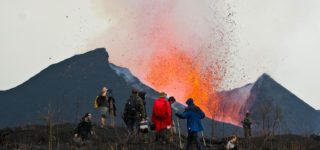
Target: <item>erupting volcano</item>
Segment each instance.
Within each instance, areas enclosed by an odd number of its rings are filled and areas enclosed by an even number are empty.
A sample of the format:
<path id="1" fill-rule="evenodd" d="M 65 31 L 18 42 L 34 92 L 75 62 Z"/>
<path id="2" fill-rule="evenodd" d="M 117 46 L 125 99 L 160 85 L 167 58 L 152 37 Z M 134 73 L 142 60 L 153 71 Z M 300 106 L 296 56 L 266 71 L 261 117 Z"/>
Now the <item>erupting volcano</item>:
<path id="1" fill-rule="evenodd" d="M 232 35 L 233 25 L 230 16 L 232 16 L 229 7 L 223 2 L 218 2 L 206 1 L 202 3 L 194 1 L 181 1 L 177 2 L 167 0 L 163 1 L 142 1 L 138 6 L 135 2 L 127 7 L 119 7 L 125 5 L 121 2 L 117 2 L 118 9 L 116 14 L 116 21 L 112 21 L 109 29 L 94 41 L 100 47 L 102 46 L 98 43 L 103 43 L 105 48 L 110 49 L 111 61 L 115 64 L 129 68 L 137 77 L 156 90 L 167 92 L 168 94 L 176 97 L 180 103 L 184 104 L 186 99 L 192 97 L 195 101 L 205 112 L 207 116 L 216 120 L 236 124 L 240 122 L 237 118 L 229 115 L 224 115 L 226 110 L 221 108 L 223 104 L 216 91 L 220 89 L 229 64 L 230 45 L 232 45 Z M 104 3 L 98 6 L 105 10 L 110 10 L 108 3 Z M 110 13 L 105 13 L 106 17 L 110 17 Z"/>
<path id="2" fill-rule="evenodd" d="M 175 96 L 180 103 L 184 104 L 186 99 L 190 97 L 194 99 L 196 104 L 203 109 L 207 116 L 216 120 L 236 124 L 240 123 L 238 119 L 235 115 L 230 116 L 230 114 L 226 115 L 225 112 L 231 110 L 225 110 L 221 109 L 222 104 L 220 99 L 217 94 L 217 90 L 222 80 L 222 74 L 218 71 L 219 67 L 209 67 L 204 65 L 205 63 L 197 60 L 203 55 L 194 56 L 186 51 L 180 50 L 177 48 L 173 48 L 165 51 L 159 51 L 159 53 L 154 53 L 152 60 L 148 68 L 146 80 L 151 86 L 158 90 L 167 92 L 170 96 L 171 95 Z"/>

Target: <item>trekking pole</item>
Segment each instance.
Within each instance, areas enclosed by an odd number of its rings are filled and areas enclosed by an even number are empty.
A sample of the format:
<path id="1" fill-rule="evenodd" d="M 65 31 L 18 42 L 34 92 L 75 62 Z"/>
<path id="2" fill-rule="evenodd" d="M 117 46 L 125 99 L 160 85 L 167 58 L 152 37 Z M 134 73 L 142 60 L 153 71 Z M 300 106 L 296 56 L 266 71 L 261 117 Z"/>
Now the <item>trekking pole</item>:
<path id="1" fill-rule="evenodd" d="M 179 145 L 180 149 L 182 149 L 181 136 L 180 125 L 180 121 L 178 117 L 177 119 L 178 133 L 179 141 Z"/>
<path id="2" fill-rule="evenodd" d="M 205 148 L 207 146 L 206 143 L 204 135 L 204 131 L 201 132 L 204 144 Z"/>

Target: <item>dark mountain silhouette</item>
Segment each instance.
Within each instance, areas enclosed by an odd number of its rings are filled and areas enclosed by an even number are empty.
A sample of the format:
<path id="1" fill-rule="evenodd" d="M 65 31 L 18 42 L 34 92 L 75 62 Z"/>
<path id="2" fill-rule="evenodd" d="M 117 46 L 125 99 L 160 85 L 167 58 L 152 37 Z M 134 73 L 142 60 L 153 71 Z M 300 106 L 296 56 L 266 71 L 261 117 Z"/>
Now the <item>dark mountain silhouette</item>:
<path id="1" fill-rule="evenodd" d="M 56 112 L 56 116 L 59 116 L 59 120 L 64 121 L 76 120 L 76 116 L 87 112 L 94 112 L 93 107 L 93 102 L 95 98 L 100 92 L 101 86 L 106 86 L 114 88 L 114 96 L 119 100 L 123 101 L 129 96 L 131 89 L 124 79 L 116 74 L 109 66 L 108 58 L 109 56 L 104 48 L 100 48 L 93 51 L 88 52 L 84 54 L 74 56 L 59 63 L 50 66 L 24 83 L 14 88 L 1 93 L 0 98 L 1 102 L 0 109 L 0 115 L 2 119 L 0 127 L 11 126 L 17 126 L 23 124 L 39 122 L 39 118 L 46 112 L 50 103 L 52 108 Z M 122 111 L 122 105 L 117 104 L 118 109 Z"/>
<path id="2" fill-rule="evenodd" d="M 154 99 L 158 96 L 158 92 L 142 83 L 139 79 L 132 74 L 129 69 L 117 66 L 108 62 L 109 56 L 105 48 L 99 48 L 84 54 L 77 55 L 56 64 L 51 65 L 24 83 L 12 89 L 5 91 L 0 91 L 0 113 L 1 121 L 0 128 L 6 127 L 19 126 L 27 124 L 34 124 L 45 123 L 41 118 L 48 113 L 48 109 L 55 111 L 55 120 L 59 122 L 74 122 L 79 120 L 80 116 L 86 112 L 92 112 L 97 120 L 100 112 L 93 108 L 93 102 L 96 96 L 99 95 L 101 87 L 106 86 L 113 89 L 113 95 L 116 99 L 116 103 L 118 110 L 118 116 L 116 120 L 117 125 L 124 126 L 121 116 L 124 104 L 130 94 L 132 86 L 148 93 L 147 105 L 149 117 Z M 241 105 L 237 111 L 238 117 L 243 117 L 245 112 L 248 110 L 253 114 L 253 118 L 257 119 L 259 105 L 264 102 L 268 101 L 277 106 L 281 107 L 283 114 L 283 121 L 281 124 L 282 131 L 290 131 L 294 133 L 302 133 L 315 131 L 319 131 L 319 112 L 308 105 L 289 91 L 276 82 L 265 73 L 253 84 L 249 84 L 243 87 L 229 91 L 219 92 L 222 98 L 225 106 L 237 108 L 236 105 Z M 219 137 L 241 132 L 240 128 L 232 125 L 214 121 L 215 135 Z M 209 118 L 203 121 L 205 128 L 205 134 L 210 136 L 212 129 L 212 122 Z M 180 121 L 183 126 L 183 131 L 186 131 L 185 126 L 185 121 Z M 177 104 L 182 112 L 184 105 Z"/>
<path id="3" fill-rule="evenodd" d="M 255 120 L 261 120 L 261 106 L 265 106 L 276 107 L 280 108 L 282 115 L 282 119 L 280 127 L 280 133 L 287 133 L 306 134 L 318 132 L 320 131 L 320 116 L 318 112 L 313 108 L 306 103 L 274 80 L 267 74 L 263 74 L 255 83 L 252 88 L 249 98 L 248 98 L 245 106 L 242 110 L 242 115 L 248 110 L 251 112 L 252 116 Z"/>
<path id="4" fill-rule="evenodd" d="M 224 116 L 228 116 L 231 118 L 233 118 L 233 122 L 237 124 L 242 124 L 240 123 L 244 116 L 244 115 L 245 114 L 241 113 L 243 108 L 245 108 L 247 104 L 247 100 L 251 94 L 251 90 L 254 84 L 251 84 L 251 83 L 242 87 L 233 89 L 228 91 L 222 91 L 218 93 L 219 99 L 220 99 L 219 106 L 221 113 L 222 111 Z"/>
<path id="5" fill-rule="evenodd" d="M 103 85 L 113 89 L 113 95 L 116 100 L 116 105 L 118 109 L 116 123 L 120 126 L 124 126 L 121 116 L 125 102 L 130 95 L 132 87 L 148 92 L 147 107 L 149 116 L 150 116 L 154 98 L 158 97 L 158 92 L 142 83 L 139 79 L 134 76 L 128 69 L 117 66 L 108 62 L 109 56 L 105 48 L 99 48 L 84 54 L 77 55 L 56 64 L 51 65 L 24 83 L 12 89 L 0 93 L 0 113 L 1 121 L 0 128 L 33 124 L 45 123 L 41 118 L 48 113 L 48 109 L 54 111 L 55 120 L 59 122 L 73 122 L 78 121 L 82 114 L 86 112 L 93 112 L 96 121 L 98 120 L 99 112 L 93 108 L 93 102 L 96 96 L 100 94 L 100 90 Z M 239 127 L 224 123 L 216 122 L 216 129 L 225 129 L 224 135 L 229 135 L 241 129 Z M 206 135 L 211 134 L 211 119 L 204 119 L 204 126 L 207 128 Z M 182 131 L 187 131 L 185 126 L 186 122 L 181 120 Z M 179 104 L 179 108 L 183 109 L 183 105 Z"/>

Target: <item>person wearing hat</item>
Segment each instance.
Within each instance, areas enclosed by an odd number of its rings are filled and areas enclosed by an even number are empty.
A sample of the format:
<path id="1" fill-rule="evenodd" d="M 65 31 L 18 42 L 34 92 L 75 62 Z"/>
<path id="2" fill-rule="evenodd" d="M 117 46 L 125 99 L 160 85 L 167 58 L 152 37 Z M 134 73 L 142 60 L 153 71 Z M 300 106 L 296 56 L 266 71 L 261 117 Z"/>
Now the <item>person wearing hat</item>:
<path id="1" fill-rule="evenodd" d="M 103 128 L 106 124 L 107 114 L 109 105 L 108 102 L 108 98 L 107 93 L 108 89 L 105 87 L 103 87 L 101 91 L 101 94 L 98 96 L 97 97 L 95 101 L 95 108 L 100 109 L 101 114 L 100 123 L 100 127 Z"/>
<path id="2" fill-rule="evenodd" d="M 166 99 L 167 94 L 163 92 L 161 92 L 159 98 L 154 101 L 154 103 L 152 113 L 152 117 L 151 119 L 155 126 L 156 136 L 156 141 L 161 142 L 164 144 L 168 141 L 166 134 L 167 130 L 171 128 L 172 124 L 171 109 L 170 104 Z"/>
<path id="3" fill-rule="evenodd" d="M 176 113 L 176 116 L 182 119 L 187 119 L 187 123 L 188 133 L 187 142 L 185 148 L 186 150 L 190 149 L 193 142 L 194 141 L 198 150 L 199 150 L 203 149 L 201 147 L 200 141 L 198 137 L 198 132 L 199 132 L 203 131 L 203 127 L 201 121 L 205 116 L 204 112 L 197 106 L 194 103 L 193 99 L 191 98 L 189 98 L 186 102 L 186 103 L 188 106 L 183 113 Z"/>

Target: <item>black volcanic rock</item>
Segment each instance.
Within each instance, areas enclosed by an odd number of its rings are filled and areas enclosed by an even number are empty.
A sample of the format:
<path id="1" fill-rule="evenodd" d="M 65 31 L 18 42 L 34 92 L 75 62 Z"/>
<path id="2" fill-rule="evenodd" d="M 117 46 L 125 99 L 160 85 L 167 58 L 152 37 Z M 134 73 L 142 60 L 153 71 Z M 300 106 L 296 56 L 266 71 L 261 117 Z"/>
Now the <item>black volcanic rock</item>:
<path id="1" fill-rule="evenodd" d="M 280 127 L 281 133 L 290 133 L 305 134 L 312 133 L 320 131 L 320 124 L 319 126 L 320 118 L 319 113 L 313 108 L 307 104 L 302 100 L 274 80 L 267 74 L 263 74 L 255 83 L 251 90 L 251 94 L 247 101 L 246 107 L 243 108 L 242 113 L 243 115 L 249 109 L 252 115 L 255 120 L 259 120 L 259 111 L 261 105 L 270 104 L 272 106 L 276 106 L 280 108 L 283 116 Z"/>

